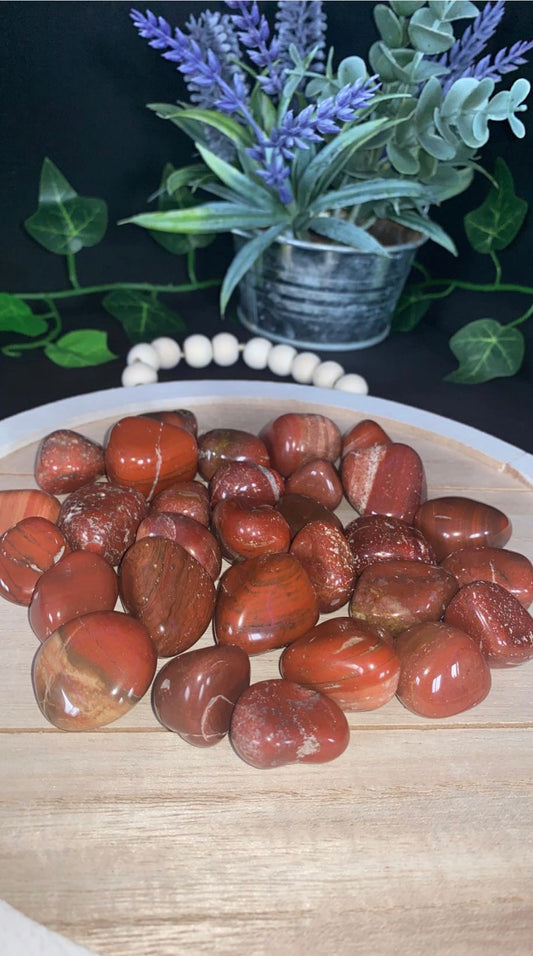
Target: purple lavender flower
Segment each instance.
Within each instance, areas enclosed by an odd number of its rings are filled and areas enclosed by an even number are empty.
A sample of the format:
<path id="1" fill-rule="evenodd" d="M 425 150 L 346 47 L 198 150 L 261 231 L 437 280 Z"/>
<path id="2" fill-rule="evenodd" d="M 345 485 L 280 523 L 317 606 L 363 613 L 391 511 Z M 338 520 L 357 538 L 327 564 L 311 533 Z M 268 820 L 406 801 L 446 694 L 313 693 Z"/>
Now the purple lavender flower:
<path id="1" fill-rule="evenodd" d="M 265 70 L 266 74 L 257 78 L 259 84 L 267 95 L 278 96 L 283 88 L 283 70 L 278 63 L 279 51 L 279 41 L 274 37 L 268 46 L 270 34 L 268 23 L 265 17 L 260 13 L 256 1 L 250 4 L 244 0 L 226 0 L 227 6 L 231 9 L 237 11 L 231 17 L 234 26 L 237 31 L 238 38 L 253 64 L 259 69 Z"/>
<path id="2" fill-rule="evenodd" d="M 324 72 L 326 20 L 320 0 L 312 0 L 308 2 L 304 0 L 279 0 L 276 21 L 279 49 L 279 59 L 282 70 L 292 70 L 294 65 L 288 49 L 294 44 L 300 56 L 303 60 L 315 50 L 315 55 L 310 67 L 314 72 Z"/>
<path id="3" fill-rule="evenodd" d="M 442 81 L 443 90 L 446 94 L 458 78 L 473 77 L 477 79 L 489 78 L 498 83 L 503 75 L 516 69 L 527 62 L 523 55 L 533 47 L 533 43 L 525 41 L 514 44 L 509 50 L 505 49 L 498 52 L 493 58 L 489 55 L 476 62 L 495 32 L 503 16 L 505 5 L 504 0 L 497 0 L 493 3 L 487 2 L 483 9 L 446 54 L 438 59 L 438 63 L 448 68 L 450 72 Z"/>

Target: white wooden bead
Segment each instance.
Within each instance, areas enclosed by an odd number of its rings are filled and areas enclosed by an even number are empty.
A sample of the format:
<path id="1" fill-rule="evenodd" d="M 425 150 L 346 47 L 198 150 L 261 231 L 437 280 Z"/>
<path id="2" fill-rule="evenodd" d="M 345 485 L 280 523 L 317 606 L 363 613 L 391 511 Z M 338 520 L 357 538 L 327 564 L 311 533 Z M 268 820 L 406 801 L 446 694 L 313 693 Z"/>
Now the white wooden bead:
<path id="1" fill-rule="evenodd" d="M 295 381 L 301 384 L 311 384 L 314 371 L 320 363 L 319 356 L 311 352 L 302 352 L 297 355 L 292 363 L 291 374 Z"/>
<path id="2" fill-rule="evenodd" d="M 159 359 L 159 367 L 163 369 L 170 369 L 177 366 L 182 356 L 181 348 L 175 340 L 169 337 L 159 337 L 151 342 L 151 346 L 155 351 Z"/>
<path id="3" fill-rule="evenodd" d="M 127 365 L 131 365 L 136 362 L 140 362 L 151 367 L 157 371 L 160 367 L 160 363 L 158 355 L 155 349 L 149 343 L 138 343 L 131 348 L 127 355 Z"/>
<path id="4" fill-rule="evenodd" d="M 209 365 L 213 358 L 213 350 L 211 341 L 207 336 L 200 334 L 194 334 L 187 337 L 183 343 L 183 352 L 186 363 L 193 368 L 203 368 Z"/>
<path id="5" fill-rule="evenodd" d="M 267 362 L 269 370 L 274 374 L 281 376 L 286 376 L 291 374 L 292 364 L 297 353 L 296 349 L 292 346 L 285 344 L 280 344 L 272 347 L 269 353 Z"/>
<path id="6" fill-rule="evenodd" d="M 260 337 L 254 337 L 249 340 L 244 347 L 242 357 L 245 364 L 250 368 L 256 370 L 263 370 L 267 368 L 269 354 L 272 349 L 272 344 L 268 339 Z"/>
<path id="7" fill-rule="evenodd" d="M 126 367 L 122 373 L 121 382 L 124 387 L 128 387 L 156 383 L 158 379 L 157 371 L 151 366 L 140 361 L 136 361 Z"/>
<path id="8" fill-rule="evenodd" d="M 334 388 L 343 391 L 350 392 L 356 394 L 368 394 L 368 383 L 364 377 L 355 373 L 351 373 L 343 376 L 336 382 Z"/>
<path id="9" fill-rule="evenodd" d="M 344 374 L 344 368 L 336 361 L 329 360 L 321 363 L 316 368 L 312 377 L 312 384 L 318 387 L 329 388 L 333 388 L 335 384 Z"/>
<path id="10" fill-rule="evenodd" d="M 220 332 L 212 338 L 213 360 L 218 366 L 225 367 L 231 366 L 237 362 L 239 357 L 239 343 L 237 338 L 233 334 L 226 332 Z"/>

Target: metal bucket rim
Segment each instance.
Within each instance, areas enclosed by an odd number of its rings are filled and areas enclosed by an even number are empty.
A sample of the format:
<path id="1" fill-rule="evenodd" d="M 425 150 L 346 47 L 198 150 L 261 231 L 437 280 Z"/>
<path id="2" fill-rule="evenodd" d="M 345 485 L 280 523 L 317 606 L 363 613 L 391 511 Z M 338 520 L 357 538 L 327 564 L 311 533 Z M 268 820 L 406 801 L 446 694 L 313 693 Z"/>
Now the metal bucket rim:
<path id="1" fill-rule="evenodd" d="M 355 254 L 365 256 L 374 256 L 379 254 L 372 251 L 358 249 L 354 247 L 330 242 L 326 243 L 316 242 L 312 242 L 285 235 L 276 237 L 275 242 L 281 245 L 286 245 L 313 250 L 327 252 L 336 252 L 346 254 Z M 393 245 L 383 246 L 385 255 L 390 252 L 395 252 L 408 251 L 413 249 L 417 249 L 425 243 L 429 238 L 420 232 L 420 238 L 412 241 Z M 239 229 L 231 229 L 233 235 L 245 238 L 253 238 L 257 233 Z"/>

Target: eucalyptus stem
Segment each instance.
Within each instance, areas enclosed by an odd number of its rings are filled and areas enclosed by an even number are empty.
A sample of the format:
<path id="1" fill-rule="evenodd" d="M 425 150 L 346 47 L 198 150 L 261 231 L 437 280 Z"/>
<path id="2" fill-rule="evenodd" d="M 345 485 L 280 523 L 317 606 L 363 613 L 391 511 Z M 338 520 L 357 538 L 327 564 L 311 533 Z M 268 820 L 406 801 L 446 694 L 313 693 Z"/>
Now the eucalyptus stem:
<path id="1" fill-rule="evenodd" d="M 211 279 L 177 285 L 167 284 L 129 283 L 119 282 L 90 286 L 79 286 L 75 288 L 48 292 L 20 293 L 15 292 L 10 294 L 23 301 L 52 300 L 66 299 L 99 293 L 125 289 L 139 291 L 161 293 L 184 293 L 201 290 L 220 285 L 220 279 Z"/>

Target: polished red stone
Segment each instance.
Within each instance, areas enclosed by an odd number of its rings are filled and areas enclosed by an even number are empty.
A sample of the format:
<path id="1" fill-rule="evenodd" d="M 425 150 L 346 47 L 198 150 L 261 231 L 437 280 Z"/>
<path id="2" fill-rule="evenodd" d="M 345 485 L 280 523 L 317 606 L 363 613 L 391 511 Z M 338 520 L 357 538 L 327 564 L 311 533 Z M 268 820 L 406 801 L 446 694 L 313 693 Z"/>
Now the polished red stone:
<path id="1" fill-rule="evenodd" d="M 55 523 L 59 515 L 61 504 L 55 497 L 41 490 L 33 489 L 15 489 L 0 491 L 0 535 L 26 517 L 40 517 L 45 518 Z"/>
<path id="2" fill-rule="evenodd" d="M 345 714 L 332 699 L 314 690 L 284 679 L 270 679 L 253 684 L 241 695 L 234 709 L 230 727 L 230 738 L 233 748 L 241 759 L 257 769 L 268 769 L 294 763 L 322 763 L 334 760 L 344 752 L 349 742 L 349 728 Z"/>
<path id="3" fill-rule="evenodd" d="M 481 703 L 487 696 L 491 687 L 491 674 L 488 664 L 476 643 L 463 631 L 442 622 L 427 622 L 414 625 L 396 638 L 395 647 L 400 659 L 400 679 L 397 691 L 398 698 L 406 708 L 419 715 L 431 718 L 445 718 L 465 711 Z"/>
<path id="4" fill-rule="evenodd" d="M 316 592 L 320 613 L 328 613 L 339 609 L 350 599 L 355 583 L 355 572 L 353 556 L 349 545 L 343 532 L 322 521 L 315 521 L 304 526 L 295 536 L 290 547 L 290 552 L 298 558 L 307 572 Z"/>
<path id="5" fill-rule="evenodd" d="M 355 621 L 348 617 L 337 617 L 322 622 L 284 650 L 280 660 L 280 672 L 283 677 L 322 692 L 335 700 L 344 711 L 365 711 L 379 708 L 393 698 L 397 689 L 400 673 L 399 659 L 390 641 L 390 637 L 383 629 L 364 622 Z"/>
<path id="6" fill-rule="evenodd" d="M 60 561 L 48 570 L 44 572 L 37 582 L 29 607 L 29 622 L 34 632 L 41 641 L 45 640 L 59 627 L 72 619 L 94 611 L 114 610 L 118 595 L 118 581 L 116 573 L 109 563 L 100 555 L 87 551 L 74 551 L 62 557 Z"/>
<path id="7" fill-rule="evenodd" d="M 196 438 L 198 433 L 198 424 L 196 416 L 191 410 L 185 409 L 179 409 L 168 411 L 158 411 L 147 413 L 144 417 L 148 417 L 165 424 L 169 424 L 175 427 L 183 428 Z"/>
<path id="8" fill-rule="evenodd" d="M 422 504 L 415 515 L 414 524 L 424 535 L 434 549 L 437 561 L 442 561 L 448 554 L 468 546 L 504 547 L 512 534 L 512 525 L 507 516 L 497 508 L 476 500 L 459 496 L 445 496 L 429 500 Z"/>
<path id="9" fill-rule="evenodd" d="M 68 550 L 68 546 L 64 536 L 56 524 L 42 517 L 28 517 L 6 531 L 0 538 L 0 596 L 13 603 L 25 606 L 29 605 L 36 585 L 41 575 L 59 561 Z"/>
<path id="10" fill-rule="evenodd" d="M 209 482 L 209 490 L 212 510 L 220 500 L 237 497 L 252 500 L 259 504 L 275 505 L 284 491 L 284 481 L 280 474 L 270 468 L 250 462 L 225 462 L 220 465 Z"/>
<path id="11" fill-rule="evenodd" d="M 104 451 L 101 445 L 74 431 L 67 429 L 60 429 L 49 434 L 41 442 L 37 452 L 35 466 L 35 479 L 40 488 L 52 494 L 67 494 L 88 483 L 94 481 L 105 473 Z"/>
<path id="12" fill-rule="evenodd" d="M 127 615 L 114 611 L 90 613 L 61 625 L 39 648 L 34 658 L 32 675 L 35 698 L 45 718 L 59 729 L 70 731 L 88 731 L 111 723 L 127 712 L 142 698 L 149 688 L 155 673 L 157 659 L 154 645 L 143 625 Z"/>
<path id="13" fill-rule="evenodd" d="M 418 508 L 426 496 L 426 481 L 424 467 L 418 454 L 411 446 L 400 443 L 389 443 L 354 450 L 346 453 L 342 459 L 341 470 L 341 478 L 344 492 L 352 507 L 362 515 L 371 514 L 383 514 L 395 517 L 411 523 Z"/>
<path id="14" fill-rule="evenodd" d="M 150 510 L 167 513 L 172 512 L 182 514 L 195 520 L 208 527 L 210 523 L 210 501 L 207 486 L 196 480 L 176 482 L 155 496 L 152 500 Z"/>
<path id="15" fill-rule="evenodd" d="M 315 521 L 324 522 L 341 531 L 343 530 L 343 525 L 338 515 L 314 499 L 310 497 L 294 493 L 286 493 L 281 496 L 276 506 L 289 525 L 292 539 L 305 525 Z"/>
<path id="16" fill-rule="evenodd" d="M 161 537 L 145 537 L 136 542 L 126 553 L 119 568 L 119 592 L 124 608 L 145 625 L 154 642 L 159 657 L 170 657 L 188 649 L 196 643 L 208 627 L 215 605 L 215 589 L 212 579 L 199 562 L 177 543 Z"/>
<path id="17" fill-rule="evenodd" d="M 317 500 L 323 506 L 333 510 L 339 506 L 343 497 L 343 489 L 339 475 L 334 465 L 330 462 L 323 459 L 314 459 L 296 469 L 287 479 L 285 489 L 287 493 L 301 494 Z"/>
<path id="18" fill-rule="evenodd" d="M 316 413 L 286 413 L 269 422 L 260 432 L 260 437 L 265 443 L 269 454 L 272 467 L 285 477 L 291 475 L 295 470 L 313 459 L 321 458 L 334 462 L 339 458 L 341 449 L 341 435 L 338 427 L 329 417 Z"/>
<path id="19" fill-rule="evenodd" d="M 374 445 L 383 445 L 388 444 L 392 441 L 383 428 L 376 422 L 370 419 L 366 419 L 360 421 L 353 426 L 343 435 L 342 442 L 341 456 L 343 457 L 349 452 L 357 449 L 368 448 Z"/>
<path id="20" fill-rule="evenodd" d="M 151 512 L 141 522 L 137 531 L 136 540 L 150 536 L 161 536 L 179 544 L 203 566 L 213 580 L 217 579 L 221 570 L 222 559 L 220 546 L 215 536 L 202 524 L 194 519 L 184 515 L 173 512 Z"/>
<path id="21" fill-rule="evenodd" d="M 435 557 L 432 549 L 421 532 L 400 519 L 379 515 L 369 515 L 356 518 L 346 526 L 345 533 L 354 558 L 356 576 L 360 575 L 367 566 L 393 559 L 424 562 L 430 564 L 435 563 Z"/>
<path id="22" fill-rule="evenodd" d="M 149 501 L 158 493 L 178 480 L 185 481 L 194 479 L 197 469 L 197 441 L 187 430 L 140 416 L 131 416 L 119 420 L 110 431 L 105 452 L 106 471 L 109 481 L 115 485 L 138 489 Z"/>
<path id="23" fill-rule="evenodd" d="M 155 678 L 152 690 L 152 703 L 155 715 L 165 728 L 180 735 L 186 742 L 198 747 L 209 747 L 218 743 L 228 733 L 233 709 L 239 697 L 250 684 L 250 661 L 246 653 L 238 647 L 229 645 L 224 647 L 214 646 L 192 650 L 174 657 L 163 666 Z"/>
<path id="24" fill-rule="evenodd" d="M 218 644 L 235 644 L 251 654 L 281 647 L 297 639 L 316 623 L 319 614 L 316 595 L 308 575 L 297 558 L 289 554 L 267 554 L 236 563 L 225 571 L 220 579 L 212 627 Z"/>
<path id="25" fill-rule="evenodd" d="M 235 498 L 228 498 L 219 501 L 212 513 L 212 525 L 219 541 L 223 555 L 228 561 L 241 560 L 263 554 L 288 551 L 290 542 L 290 529 L 285 519 L 272 505 L 256 504 L 250 500 Z"/>
<path id="26" fill-rule="evenodd" d="M 498 584 L 510 592 L 527 608 L 533 600 L 533 564 L 525 555 L 502 548 L 482 547 L 470 547 L 456 551 L 446 557 L 441 566 L 455 576 L 460 587 L 474 581 L 487 581 Z"/>
<path id="27" fill-rule="evenodd" d="M 424 621 L 436 621 L 441 619 L 448 604 L 458 589 L 457 582 L 453 575 L 442 568 L 419 561 L 390 560 L 366 567 L 358 578 L 350 603 L 350 614 L 356 619 L 384 626 L 395 635 L 417 623 Z"/>
<path id="28" fill-rule="evenodd" d="M 267 467 L 270 467 L 270 458 L 264 442 L 257 436 L 245 430 L 230 428 L 216 428 L 202 434 L 198 439 L 198 470 L 202 477 L 207 480 L 211 479 L 218 467 L 224 462 L 231 461 L 250 462 Z"/>
<path id="29" fill-rule="evenodd" d="M 533 658 L 533 618 L 516 597 L 498 584 L 485 581 L 475 581 L 462 587 L 449 604 L 444 619 L 448 624 L 463 629 L 477 643 L 490 666 L 496 668 L 516 666 Z"/>
<path id="30" fill-rule="evenodd" d="M 58 524 L 72 550 L 88 550 L 99 554 L 112 565 L 117 565 L 128 547 L 134 542 L 139 523 L 145 517 L 147 510 L 147 501 L 141 492 L 132 488 L 118 487 L 106 482 L 94 482 L 73 492 L 63 501 L 58 520 Z"/>

